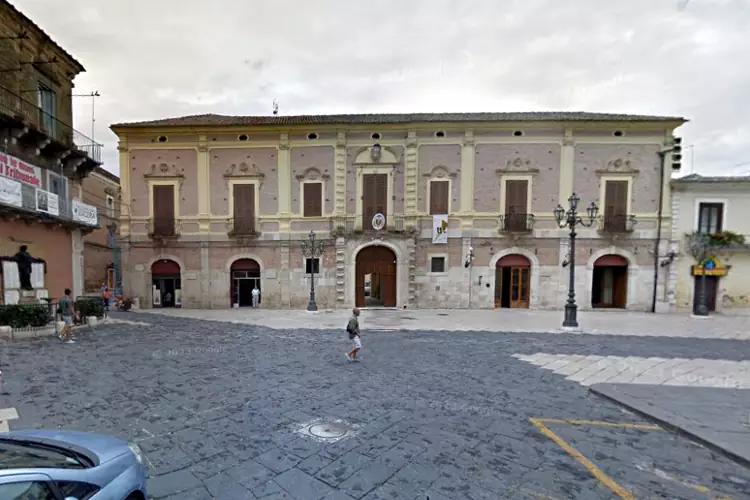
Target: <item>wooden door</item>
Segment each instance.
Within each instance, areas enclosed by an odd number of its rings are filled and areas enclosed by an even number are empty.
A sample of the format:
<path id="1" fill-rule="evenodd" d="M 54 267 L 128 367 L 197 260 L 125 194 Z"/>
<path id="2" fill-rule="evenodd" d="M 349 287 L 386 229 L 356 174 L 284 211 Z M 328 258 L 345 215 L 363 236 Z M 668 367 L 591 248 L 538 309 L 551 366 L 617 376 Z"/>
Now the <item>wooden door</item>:
<path id="1" fill-rule="evenodd" d="M 627 279 L 628 273 L 627 268 L 620 267 L 618 268 L 613 268 L 614 277 L 613 284 L 614 288 L 613 307 L 618 308 L 627 308 Z"/>
<path id="2" fill-rule="evenodd" d="M 714 276 L 706 276 L 705 279 L 706 280 L 705 287 L 706 303 L 710 312 L 716 312 L 716 305 L 718 286 L 718 277 Z M 699 303 L 702 276 L 699 275 L 694 277 L 693 309 L 694 313 L 696 311 Z"/>
<path id="3" fill-rule="evenodd" d="M 233 228 L 237 234 L 252 234 L 255 230 L 255 185 L 251 184 L 237 184 L 233 186 L 233 201 L 234 205 L 233 210 L 234 223 Z"/>
<path id="4" fill-rule="evenodd" d="M 511 279 L 510 294 L 510 308 L 529 308 L 530 276 L 530 268 L 526 267 L 512 267 L 510 275 Z"/>
<path id="5" fill-rule="evenodd" d="M 397 303 L 397 298 L 396 264 L 391 256 L 388 261 L 381 261 L 378 266 L 380 282 L 381 298 L 382 298 L 384 307 L 396 307 Z"/>
<path id="6" fill-rule="evenodd" d="M 170 185 L 155 185 L 153 188 L 154 230 L 155 234 L 163 236 L 170 236 L 174 234 L 175 227 L 174 226 L 175 213 L 174 206 L 174 186 Z"/>
<path id="7" fill-rule="evenodd" d="M 628 181 L 606 181 L 605 193 L 604 229 L 611 232 L 624 232 L 626 228 Z"/>
<path id="8" fill-rule="evenodd" d="M 505 229 L 511 231 L 526 231 L 527 206 L 528 200 L 528 180 L 507 180 L 505 186 L 506 186 L 505 207 Z"/>
<path id="9" fill-rule="evenodd" d="M 386 225 L 388 224 L 387 203 L 387 196 L 388 192 L 387 188 L 388 178 L 388 174 L 365 174 L 363 177 L 363 192 L 362 196 L 363 204 L 363 228 L 366 230 L 372 230 L 372 220 L 375 215 L 379 213 L 383 214 L 386 218 Z"/>

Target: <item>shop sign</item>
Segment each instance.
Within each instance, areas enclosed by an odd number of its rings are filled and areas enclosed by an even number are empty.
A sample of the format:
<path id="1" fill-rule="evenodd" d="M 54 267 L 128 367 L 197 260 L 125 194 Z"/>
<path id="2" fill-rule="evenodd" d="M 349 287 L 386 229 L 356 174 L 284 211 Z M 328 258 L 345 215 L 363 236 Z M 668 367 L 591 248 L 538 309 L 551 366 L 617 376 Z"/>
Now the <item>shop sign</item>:
<path id="1" fill-rule="evenodd" d="M 725 276 L 728 270 L 724 265 L 723 267 L 716 257 L 707 259 L 700 265 L 696 265 L 692 266 L 692 276 L 700 276 L 704 275 L 709 276 Z"/>
<path id="2" fill-rule="evenodd" d="M 39 188 L 42 186 L 42 169 L 5 153 L 0 153 L 0 176 L 8 178 Z"/>

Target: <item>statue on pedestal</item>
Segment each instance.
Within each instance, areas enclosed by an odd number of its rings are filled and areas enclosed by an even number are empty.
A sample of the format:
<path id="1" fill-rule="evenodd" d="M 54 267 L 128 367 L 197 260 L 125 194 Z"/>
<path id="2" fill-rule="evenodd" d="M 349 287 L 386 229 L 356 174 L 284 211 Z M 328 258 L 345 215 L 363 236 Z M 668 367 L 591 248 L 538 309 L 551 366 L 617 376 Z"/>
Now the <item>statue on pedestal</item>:
<path id="1" fill-rule="evenodd" d="M 29 291 L 33 289 L 31 282 L 32 264 L 35 260 L 29 253 L 26 245 L 22 245 L 19 250 L 19 251 L 14 257 L 14 259 L 17 264 L 21 289 Z"/>

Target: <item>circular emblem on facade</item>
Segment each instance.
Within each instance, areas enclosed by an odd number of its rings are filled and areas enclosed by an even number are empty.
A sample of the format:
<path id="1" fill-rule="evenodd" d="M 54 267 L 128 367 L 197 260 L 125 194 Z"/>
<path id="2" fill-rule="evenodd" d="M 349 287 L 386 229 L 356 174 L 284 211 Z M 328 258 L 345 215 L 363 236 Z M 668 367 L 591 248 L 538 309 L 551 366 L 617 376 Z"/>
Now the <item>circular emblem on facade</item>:
<path id="1" fill-rule="evenodd" d="M 375 215 L 374 216 L 372 220 L 372 228 L 378 231 L 382 229 L 385 225 L 386 220 L 384 215 L 380 213 L 379 213 Z"/>

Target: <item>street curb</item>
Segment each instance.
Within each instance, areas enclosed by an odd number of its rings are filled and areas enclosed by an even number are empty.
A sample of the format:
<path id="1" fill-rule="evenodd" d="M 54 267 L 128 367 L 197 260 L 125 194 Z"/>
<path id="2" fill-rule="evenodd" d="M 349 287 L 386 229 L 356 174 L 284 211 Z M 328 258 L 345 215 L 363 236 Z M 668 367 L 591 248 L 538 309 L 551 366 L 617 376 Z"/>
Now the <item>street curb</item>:
<path id="1" fill-rule="evenodd" d="M 750 456 L 746 456 L 718 444 L 711 438 L 705 435 L 697 424 L 691 423 L 686 419 L 675 414 L 642 402 L 637 398 L 620 392 L 613 388 L 607 387 L 607 384 L 595 384 L 589 387 L 590 392 L 609 401 L 621 406 L 647 419 L 655 422 L 664 428 L 692 439 L 712 450 L 746 467 L 750 467 Z M 648 409 L 643 408 L 648 405 Z"/>

